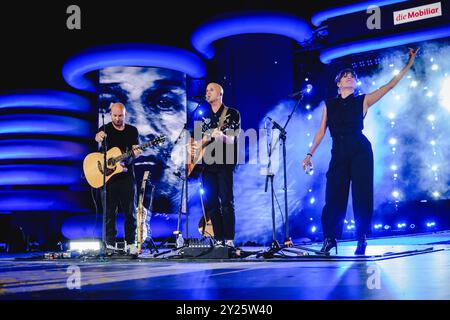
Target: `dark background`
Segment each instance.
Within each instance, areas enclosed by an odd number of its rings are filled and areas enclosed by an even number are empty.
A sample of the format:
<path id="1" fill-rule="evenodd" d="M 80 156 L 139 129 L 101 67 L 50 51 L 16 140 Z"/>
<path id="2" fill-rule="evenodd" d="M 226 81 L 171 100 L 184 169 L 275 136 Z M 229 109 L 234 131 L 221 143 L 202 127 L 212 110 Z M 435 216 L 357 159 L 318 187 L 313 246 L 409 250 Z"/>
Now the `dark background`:
<path id="1" fill-rule="evenodd" d="M 309 23 L 312 14 L 323 9 L 360 1 L 226 1 L 138 1 L 114 2 L 113 1 L 18 1 L 2 3 L 0 14 L 0 24 L 2 48 L 2 60 L 0 93 L 16 89 L 46 89 L 73 90 L 64 80 L 61 73 L 62 67 L 69 57 L 86 48 L 97 45 L 124 42 L 142 42 L 176 46 L 194 51 L 190 43 L 190 36 L 197 26 L 214 16 L 226 12 L 249 10 L 277 10 L 291 13 L 302 17 Z M 66 12 L 67 6 L 77 4 L 81 9 L 81 30 L 67 30 L 66 21 L 69 16 Z"/>

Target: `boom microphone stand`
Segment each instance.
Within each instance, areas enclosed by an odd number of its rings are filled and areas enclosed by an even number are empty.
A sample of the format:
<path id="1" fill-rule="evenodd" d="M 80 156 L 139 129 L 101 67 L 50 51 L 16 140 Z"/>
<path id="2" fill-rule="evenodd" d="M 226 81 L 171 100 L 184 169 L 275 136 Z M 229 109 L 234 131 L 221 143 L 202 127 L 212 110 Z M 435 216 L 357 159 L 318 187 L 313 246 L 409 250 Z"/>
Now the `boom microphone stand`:
<path id="1" fill-rule="evenodd" d="M 287 133 L 286 128 L 294 113 L 298 107 L 304 95 L 303 90 L 290 96 L 290 97 L 299 96 L 297 101 L 287 119 L 286 123 L 282 126 L 276 122 L 276 121 L 269 117 L 264 120 L 269 119 L 272 124 L 272 127 L 280 131 L 280 133 L 275 143 L 270 146 L 269 155 L 269 161 L 267 169 L 265 188 L 265 192 L 267 192 L 268 179 L 270 179 L 271 187 L 272 209 L 272 217 L 273 241 L 269 250 L 260 254 L 265 258 L 272 258 L 277 252 L 286 248 L 292 247 L 303 250 L 318 253 L 319 251 L 304 247 L 294 246 L 289 235 L 289 225 L 287 193 L 286 151 L 286 137 Z M 285 227 L 285 238 L 282 246 L 279 245 L 276 239 L 275 222 L 274 194 L 273 187 L 273 181 L 274 175 L 271 171 L 271 158 L 274 148 L 281 139 L 283 154 L 284 195 L 285 206 L 284 204 Z M 308 85 L 308 89 L 310 89 L 310 85 Z"/>
<path id="2" fill-rule="evenodd" d="M 185 229 L 185 236 L 183 239 L 183 245 L 186 244 L 189 238 L 188 223 L 189 218 L 188 215 L 188 166 L 189 154 L 190 153 L 186 152 L 186 156 L 184 168 L 184 174 L 178 171 L 173 173 L 177 177 L 182 180 L 182 188 L 181 193 L 178 213 L 177 228 L 173 233 L 178 237 L 181 233 L 180 229 L 181 225 L 181 218 L 183 207 L 183 202 L 185 202 L 185 212 L 186 216 Z M 175 146 L 178 143 L 188 130 L 188 122 L 191 117 L 186 116 L 186 120 L 183 127 L 174 143 Z M 197 99 L 198 103 L 194 110 L 189 114 L 193 114 L 197 111 L 205 97 L 197 96 L 192 98 Z M 163 245 L 170 239 L 172 235 L 170 235 L 167 239 L 160 243 L 158 247 L 159 248 Z M 167 251 L 154 256 L 161 255 L 167 253 Z M 189 146 L 189 142 L 187 140 L 186 146 Z"/>
<path id="3" fill-rule="evenodd" d="M 107 199 L 106 179 L 107 169 L 107 137 L 105 136 L 102 143 L 102 147 L 104 152 L 103 165 L 103 208 L 102 231 L 102 243 L 100 253 L 101 257 L 102 256 L 106 255 L 107 248 L 106 237 L 106 227 Z M 102 127 L 104 131 L 105 129 L 105 114 L 106 110 L 102 107 Z"/>

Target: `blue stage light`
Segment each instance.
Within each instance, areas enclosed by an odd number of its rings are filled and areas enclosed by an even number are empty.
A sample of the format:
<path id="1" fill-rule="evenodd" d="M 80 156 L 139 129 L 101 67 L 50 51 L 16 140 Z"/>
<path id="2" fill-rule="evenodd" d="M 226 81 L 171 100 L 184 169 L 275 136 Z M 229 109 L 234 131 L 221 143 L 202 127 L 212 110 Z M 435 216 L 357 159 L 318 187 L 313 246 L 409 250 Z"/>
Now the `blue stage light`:
<path id="1" fill-rule="evenodd" d="M 317 12 L 311 17 L 311 21 L 315 26 L 319 26 L 325 21 L 332 18 L 361 11 L 366 11 L 370 5 L 374 5 L 379 7 L 392 4 L 409 1 L 407 0 L 372 0 L 370 1 L 366 1 L 359 3 L 347 5 L 342 6 L 321 11 Z"/>
<path id="2" fill-rule="evenodd" d="M 206 67 L 204 63 L 198 56 L 191 52 L 178 48 L 153 44 L 114 44 L 112 45 L 99 46 L 85 50 L 70 58 L 65 64 L 62 71 L 64 78 L 68 84 L 77 89 L 95 92 L 97 87 L 85 76 L 90 72 L 110 67 L 119 66 L 143 66 L 164 68 L 183 72 L 193 78 L 201 78 L 206 76 Z"/>
<path id="3" fill-rule="evenodd" d="M 450 37 L 450 25 L 443 25 L 445 26 L 429 28 L 425 30 L 417 31 L 409 31 L 401 33 L 397 33 L 392 35 L 379 37 L 366 40 L 362 40 L 345 43 L 323 50 L 320 54 L 320 59 L 323 63 L 328 64 L 334 59 L 353 54 L 392 47 L 417 42 L 436 39 Z"/>
<path id="4" fill-rule="evenodd" d="M 89 147 L 81 143 L 66 141 L 43 139 L 10 139 L 6 140 L 0 140 L 0 160 L 15 160 L 19 159 L 34 160 L 62 160 L 75 161 L 82 160 L 91 150 Z"/>
<path id="5" fill-rule="evenodd" d="M 92 106 L 89 100 L 76 94 L 53 90 L 28 90 L 0 95 L 0 110 L 19 109 L 44 110 L 52 110 L 88 113 L 92 112 Z"/>
<path id="6" fill-rule="evenodd" d="M 59 185 L 63 186 L 80 184 L 81 180 L 82 172 L 82 167 L 78 165 L 73 166 L 65 165 L 29 164 L 15 164 L 13 165 L 4 165 L 0 166 L 0 186 L 17 185 Z"/>
<path id="7" fill-rule="evenodd" d="M 201 189 L 200 187 L 199 192 L 202 196 L 205 192 L 206 191 L 202 188 Z"/>
<path id="8" fill-rule="evenodd" d="M 71 117 L 59 115 L 27 114 L 9 114 L 7 115 L 0 115 L 0 120 L 2 124 L 0 127 L 0 135 L 13 134 L 29 134 L 58 135 L 70 137 L 74 137 L 87 138 L 92 137 L 94 133 L 91 125 L 89 121 Z"/>
<path id="9" fill-rule="evenodd" d="M 0 190 L 0 211 L 7 212 L 30 212 L 34 211 L 59 212 L 87 212 L 91 210 L 90 205 L 79 200 L 85 198 L 84 192 L 71 191 L 65 190 Z"/>
<path id="10" fill-rule="evenodd" d="M 201 110 L 199 110 L 199 114 L 202 115 L 203 115 L 203 111 Z"/>
<path id="11" fill-rule="evenodd" d="M 316 226 L 312 226 L 311 231 L 313 233 L 315 233 L 317 229 Z"/>
<path id="12" fill-rule="evenodd" d="M 307 22 L 299 17 L 290 14 L 278 13 L 255 12 L 253 13 L 240 13 L 217 17 L 202 25 L 194 31 L 191 37 L 191 44 L 204 58 L 211 59 L 214 55 L 214 49 L 212 45 L 214 41 L 235 35 L 248 34 L 275 34 L 285 36 L 295 40 L 300 43 L 312 37 L 312 31 Z"/>

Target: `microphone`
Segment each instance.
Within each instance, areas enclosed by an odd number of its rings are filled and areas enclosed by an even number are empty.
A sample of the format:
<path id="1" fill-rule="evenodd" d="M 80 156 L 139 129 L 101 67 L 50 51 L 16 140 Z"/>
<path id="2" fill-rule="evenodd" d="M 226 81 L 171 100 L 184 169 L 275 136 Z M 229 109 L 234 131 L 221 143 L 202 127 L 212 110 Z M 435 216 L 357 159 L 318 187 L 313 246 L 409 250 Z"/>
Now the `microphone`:
<path id="1" fill-rule="evenodd" d="M 201 95 L 199 95 L 191 97 L 192 101 L 193 100 L 201 101 L 206 100 L 206 97 Z"/>
<path id="2" fill-rule="evenodd" d="M 295 97 L 299 95 L 305 95 L 303 94 L 308 93 L 312 90 L 313 86 L 310 84 L 308 84 L 305 88 L 301 90 L 288 95 L 290 97 Z"/>
<path id="3" fill-rule="evenodd" d="M 271 117 L 267 116 L 267 120 L 268 118 L 269 120 L 272 124 L 274 128 L 281 130 L 279 131 L 284 131 L 284 128 L 280 125 L 274 120 Z"/>

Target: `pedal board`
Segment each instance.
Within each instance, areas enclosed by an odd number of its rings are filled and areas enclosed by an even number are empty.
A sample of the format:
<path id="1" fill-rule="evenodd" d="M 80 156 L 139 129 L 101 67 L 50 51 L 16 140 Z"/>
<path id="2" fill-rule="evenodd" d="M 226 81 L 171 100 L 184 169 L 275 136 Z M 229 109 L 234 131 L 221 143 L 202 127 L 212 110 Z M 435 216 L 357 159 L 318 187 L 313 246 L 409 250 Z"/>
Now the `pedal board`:
<path id="1" fill-rule="evenodd" d="M 233 248 L 228 247 L 224 246 L 214 246 L 212 241 L 210 238 L 204 239 L 197 239 L 193 238 L 187 240 L 187 246 L 181 249 L 178 253 L 184 258 L 207 259 L 230 259 L 233 255 Z"/>

